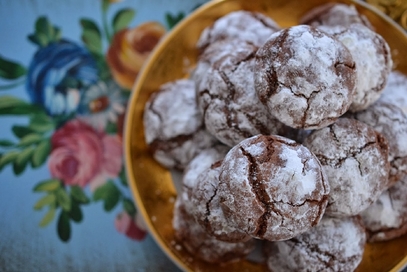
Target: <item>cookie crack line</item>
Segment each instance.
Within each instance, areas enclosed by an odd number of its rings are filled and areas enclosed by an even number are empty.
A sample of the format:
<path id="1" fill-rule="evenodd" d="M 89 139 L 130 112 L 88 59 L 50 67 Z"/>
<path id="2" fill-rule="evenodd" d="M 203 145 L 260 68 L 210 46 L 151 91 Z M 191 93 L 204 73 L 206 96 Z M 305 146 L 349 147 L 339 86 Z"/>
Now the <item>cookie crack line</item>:
<path id="1" fill-rule="evenodd" d="M 247 158 L 250 163 L 248 179 L 251 185 L 252 190 L 254 193 L 257 199 L 262 205 L 264 209 L 263 214 L 259 217 L 257 230 L 255 231 L 255 235 L 261 239 L 267 231 L 267 221 L 271 215 L 271 211 L 270 198 L 266 192 L 261 177 L 259 180 L 257 173 L 259 173 L 258 168 L 256 161 L 249 152 L 248 152 L 242 147 L 240 147 L 242 154 Z M 282 219 L 282 224 L 284 219 L 277 211 L 273 211 L 280 215 Z"/>
<path id="2" fill-rule="evenodd" d="M 315 153 L 314 154 L 324 165 L 328 165 L 336 167 L 340 167 L 347 159 L 352 158 L 359 162 L 356 157 L 357 155 L 361 154 L 364 149 L 368 147 L 377 143 L 378 142 L 368 142 L 363 146 L 359 148 L 358 149 L 358 150 L 351 152 L 346 152 L 347 157 L 333 158 L 329 158 L 323 154 Z"/>
<path id="3" fill-rule="evenodd" d="M 211 212 L 210 205 L 213 200 L 216 196 L 217 195 L 218 187 L 215 187 L 214 185 L 214 192 L 212 196 L 210 198 L 206 203 L 206 209 L 204 221 L 205 226 L 208 228 L 212 231 L 212 230 L 209 218 L 211 214 Z"/>
<path id="4" fill-rule="evenodd" d="M 238 125 L 236 121 L 235 123 L 232 117 L 233 116 L 235 115 L 235 111 L 230 108 L 232 108 L 230 105 L 230 101 L 234 101 L 234 97 L 236 93 L 236 90 L 234 85 L 230 80 L 226 73 L 222 71 L 218 71 L 220 76 L 226 84 L 227 86 L 228 95 L 228 99 L 224 99 L 223 101 L 225 104 L 225 111 L 227 111 L 225 115 L 226 115 L 227 120 L 226 120 L 228 127 L 235 128 L 233 129 L 239 130 L 239 125 Z"/>

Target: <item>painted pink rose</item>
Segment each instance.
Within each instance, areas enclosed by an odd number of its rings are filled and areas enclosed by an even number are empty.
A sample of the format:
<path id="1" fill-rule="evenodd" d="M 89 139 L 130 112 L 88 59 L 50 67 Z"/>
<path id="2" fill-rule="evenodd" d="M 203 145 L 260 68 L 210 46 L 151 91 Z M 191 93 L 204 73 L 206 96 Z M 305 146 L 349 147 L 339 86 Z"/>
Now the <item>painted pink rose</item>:
<path id="1" fill-rule="evenodd" d="M 140 241 L 144 239 L 147 234 L 144 224 L 139 220 L 140 218 L 137 213 L 135 220 L 129 214 L 124 211 L 123 211 L 116 216 L 115 221 L 115 227 L 118 232 L 124 234 L 131 239 Z"/>
<path id="2" fill-rule="evenodd" d="M 107 179 L 117 177 L 122 167 L 122 145 L 120 137 L 116 135 L 108 135 L 102 131 L 98 131 L 89 125 L 80 120 L 76 119 L 68 122 L 54 133 L 51 139 L 52 150 L 49 159 L 49 167 L 52 177 L 60 179 L 67 185 L 77 185 L 83 187 L 89 184 L 92 190 L 103 184 Z"/>

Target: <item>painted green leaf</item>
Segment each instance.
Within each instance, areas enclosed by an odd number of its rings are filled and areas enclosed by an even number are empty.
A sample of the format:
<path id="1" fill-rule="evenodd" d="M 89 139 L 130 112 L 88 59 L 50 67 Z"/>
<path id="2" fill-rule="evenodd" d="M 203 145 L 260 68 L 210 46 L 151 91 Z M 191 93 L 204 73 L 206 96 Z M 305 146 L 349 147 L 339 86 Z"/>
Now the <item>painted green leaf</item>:
<path id="1" fill-rule="evenodd" d="M 40 142 L 45 138 L 41 135 L 36 133 L 32 133 L 23 137 L 17 145 L 18 146 L 20 147 L 29 146 Z"/>
<path id="2" fill-rule="evenodd" d="M 165 18 L 169 29 L 171 29 L 186 16 L 185 15 L 183 12 L 181 12 L 176 15 L 173 15 L 169 13 L 168 12 L 165 16 Z"/>
<path id="3" fill-rule="evenodd" d="M 18 63 L 10 60 L 8 60 L 0 56 L 0 78 L 2 78 L 12 80 L 16 79 L 26 74 L 27 71 L 25 67 Z"/>
<path id="4" fill-rule="evenodd" d="M 32 104 L 28 103 L 25 101 L 15 97 L 6 95 L 0 97 L 0 115 L 31 115 L 39 112 L 43 112 L 43 111 L 39 106 Z"/>
<path id="5" fill-rule="evenodd" d="M 51 192 L 56 190 L 60 188 L 61 186 L 61 181 L 57 179 L 48 179 L 50 180 L 45 180 L 37 184 L 33 189 L 34 192 Z"/>
<path id="6" fill-rule="evenodd" d="M 89 50 L 90 51 L 94 53 L 98 53 L 98 54 L 102 53 L 102 42 L 99 33 L 94 30 L 90 29 L 84 29 L 84 30 L 81 37 L 86 46 Z"/>
<path id="7" fill-rule="evenodd" d="M 49 139 L 46 139 L 39 143 L 35 149 L 33 154 L 31 158 L 31 164 L 33 168 L 37 168 L 41 166 L 46 160 L 50 152 L 51 148 L 51 144 Z"/>
<path id="8" fill-rule="evenodd" d="M 55 194 L 51 194 L 53 193 L 49 194 L 48 194 L 39 199 L 35 204 L 34 207 L 35 210 L 39 210 L 46 206 L 53 204 L 55 204 L 56 200 L 56 198 Z"/>
<path id="9" fill-rule="evenodd" d="M 96 189 L 94 193 L 93 198 L 95 201 L 102 200 L 104 201 L 104 207 L 105 211 L 110 211 L 118 204 L 121 195 L 120 192 L 116 186 L 112 181 L 108 181 L 108 182 L 101 186 Z"/>
<path id="10" fill-rule="evenodd" d="M 6 139 L 2 139 L 1 141 L 0 139 L 0 146 L 3 147 L 11 147 L 15 145 L 12 141 Z"/>
<path id="11" fill-rule="evenodd" d="M 78 223 L 82 221 L 83 219 L 83 214 L 81 209 L 79 205 L 74 202 L 71 209 L 68 214 L 69 214 L 69 217 L 74 221 Z"/>
<path id="12" fill-rule="evenodd" d="M 55 129 L 55 125 L 51 117 L 43 113 L 42 113 L 32 116 L 32 118 L 30 120 L 29 128 L 39 133 L 44 133 Z"/>
<path id="13" fill-rule="evenodd" d="M 39 224 L 40 227 L 44 227 L 50 224 L 55 217 L 56 210 L 55 207 L 50 207 L 50 208 L 47 213 L 46 213 L 42 219 Z"/>
<path id="14" fill-rule="evenodd" d="M 38 18 L 35 24 L 35 29 L 36 33 L 42 33 L 48 37 L 51 37 L 53 33 L 53 28 L 51 24 L 48 19 L 44 16 Z"/>
<path id="15" fill-rule="evenodd" d="M 27 135 L 34 132 L 32 129 L 24 126 L 17 125 L 13 125 L 12 127 L 12 131 L 16 137 L 21 138 L 22 138 Z"/>
<path id="16" fill-rule="evenodd" d="M 70 211 L 72 206 L 72 202 L 70 197 L 64 188 L 60 187 L 55 191 L 57 202 L 63 209 L 64 210 L 68 212 Z"/>
<path id="17" fill-rule="evenodd" d="M 90 200 L 86 194 L 85 194 L 83 190 L 80 186 L 75 185 L 71 187 L 70 193 L 72 198 L 76 201 L 82 204 L 86 204 L 90 202 Z"/>
<path id="18" fill-rule="evenodd" d="M 18 151 L 11 151 L 7 153 L 5 153 L 3 154 L 0 159 L 0 171 L 5 166 L 8 164 L 13 163 L 17 157 L 19 153 Z"/>
<path id="19" fill-rule="evenodd" d="M 98 34 L 98 35 L 101 39 L 101 32 L 99 28 L 95 22 L 89 19 L 83 18 L 79 20 L 82 27 L 85 31 L 85 29 L 91 30 Z"/>
<path id="20" fill-rule="evenodd" d="M 133 217 L 135 214 L 136 213 L 136 209 L 134 203 L 129 199 L 125 198 L 124 200 L 123 198 L 123 207 L 126 212 L 131 216 Z"/>
<path id="21" fill-rule="evenodd" d="M 125 167 L 124 169 L 124 166 L 119 174 L 119 177 L 121 184 L 127 187 L 128 185 L 126 173 Z"/>
<path id="22" fill-rule="evenodd" d="M 13 170 L 15 175 L 19 175 L 24 172 L 25 169 L 29 160 L 30 160 L 32 155 L 34 151 L 34 147 L 30 147 L 26 148 L 19 153 L 13 163 Z"/>
<path id="23" fill-rule="evenodd" d="M 57 232 L 59 237 L 62 241 L 66 242 L 70 239 L 71 235 L 71 230 L 70 221 L 68 213 L 62 210 L 59 216 L 57 224 Z"/>
<path id="24" fill-rule="evenodd" d="M 129 24 L 133 19 L 136 13 L 135 10 L 128 8 L 124 9 L 123 9 L 117 12 L 113 19 L 113 28 L 115 33 L 127 27 Z"/>

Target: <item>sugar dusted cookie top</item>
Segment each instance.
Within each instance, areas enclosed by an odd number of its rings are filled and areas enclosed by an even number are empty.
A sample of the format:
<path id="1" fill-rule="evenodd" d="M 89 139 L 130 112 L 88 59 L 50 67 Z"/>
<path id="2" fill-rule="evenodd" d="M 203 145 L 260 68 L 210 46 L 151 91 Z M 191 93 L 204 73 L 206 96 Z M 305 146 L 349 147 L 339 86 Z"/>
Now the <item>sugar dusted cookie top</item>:
<path id="1" fill-rule="evenodd" d="M 290 127 L 306 129 L 318 129 L 333 123 L 337 118 L 346 112 L 352 102 L 356 80 L 356 70 L 354 61 L 348 49 L 334 37 L 310 26 L 300 25 L 281 30 L 272 35 L 256 53 L 255 88 L 261 102 L 266 105 L 270 113 L 280 121 Z"/>
<path id="2" fill-rule="evenodd" d="M 248 42 L 258 46 L 262 45 L 271 34 L 281 29 L 276 22 L 269 17 L 257 12 L 243 11 L 235 11 L 224 16 L 215 21 L 211 26 L 206 28 L 202 33 L 197 43 L 197 47 L 202 50 L 214 42 L 226 39 L 231 39 Z"/>
<path id="3" fill-rule="evenodd" d="M 278 136 L 257 135 L 243 141 L 231 149 L 226 156 L 221 167 L 220 182 L 217 193 L 220 199 L 220 204 L 227 220 L 230 224 L 254 237 L 271 241 L 289 239 L 307 230 L 318 223 L 325 210 L 329 189 L 328 183 L 317 159 L 307 148 L 289 139 Z"/>
<path id="4" fill-rule="evenodd" d="M 306 24 L 311 25 L 316 27 L 321 25 L 326 26 L 342 26 L 347 27 L 354 23 L 359 23 L 364 25 L 372 29 L 373 28 L 371 24 L 365 16 L 359 13 L 353 5 L 349 5 L 338 3 L 328 3 L 323 5 L 316 7 L 307 12 L 300 20 L 300 24 Z"/>
<path id="5" fill-rule="evenodd" d="M 145 106 L 143 120 L 145 136 L 146 141 L 153 154 L 154 158 L 161 164 L 167 168 L 184 169 L 191 159 L 202 150 L 215 144 L 217 140 L 205 130 L 201 115 L 196 104 L 195 85 L 191 80 L 182 79 L 176 81 L 167 83 L 161 86 L 159 90 L 151 95 Z"/>
<path id="6" fill-rule="evenodd" d="M 384 136 L 369 126 L 357 120 L 345 118 L 340 118 L 333 124 L 325 128 L 315 131 L 306 138 L 303 143 L 319 160 L 327 176 L 331 189 L 329 196 L 329 202 L 325 214 L 338 217 L 357 215 L 373 203 L 388 186 L 389 181 L 388 176 L 389 172 L 388 153 L 388 143 Z"/>
<path id="7" fill-rule="evenodd" d="M 324 217 L 317 226 L 306 232 L 292 239 L 284 241 L 265 243 L 265 250 L 267 258 L 267 265 L 271 271 L 327 271 L 331 272 L 348 271 L 354 271 L 361 261 L 366 243 L 366 234 L 364 229 L 358 220 L 353 217 L 341 218 L 336 218 Z"/>

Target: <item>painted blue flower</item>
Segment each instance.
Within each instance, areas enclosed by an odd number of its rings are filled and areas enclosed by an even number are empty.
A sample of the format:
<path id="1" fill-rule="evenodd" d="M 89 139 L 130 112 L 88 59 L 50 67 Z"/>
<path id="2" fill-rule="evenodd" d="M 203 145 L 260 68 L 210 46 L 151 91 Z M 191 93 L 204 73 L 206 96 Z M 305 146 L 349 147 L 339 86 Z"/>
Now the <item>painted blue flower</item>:
<path id="1" fill-rule="evenodd" d="M 27 90 L 33 103 L 42 105 L 50 115 L 69 115 L 77 110 L 80 100 L 82 92 L 89 86 L 97 82 L 98 78 L 96 63 L 88 51 L 84 48 L 76 44 L 66 40 L 60 40 L 62 41 L 49 43 L 47 46 L 40 49 L 36 52 L 30 65 L 27 75 Z"/>

